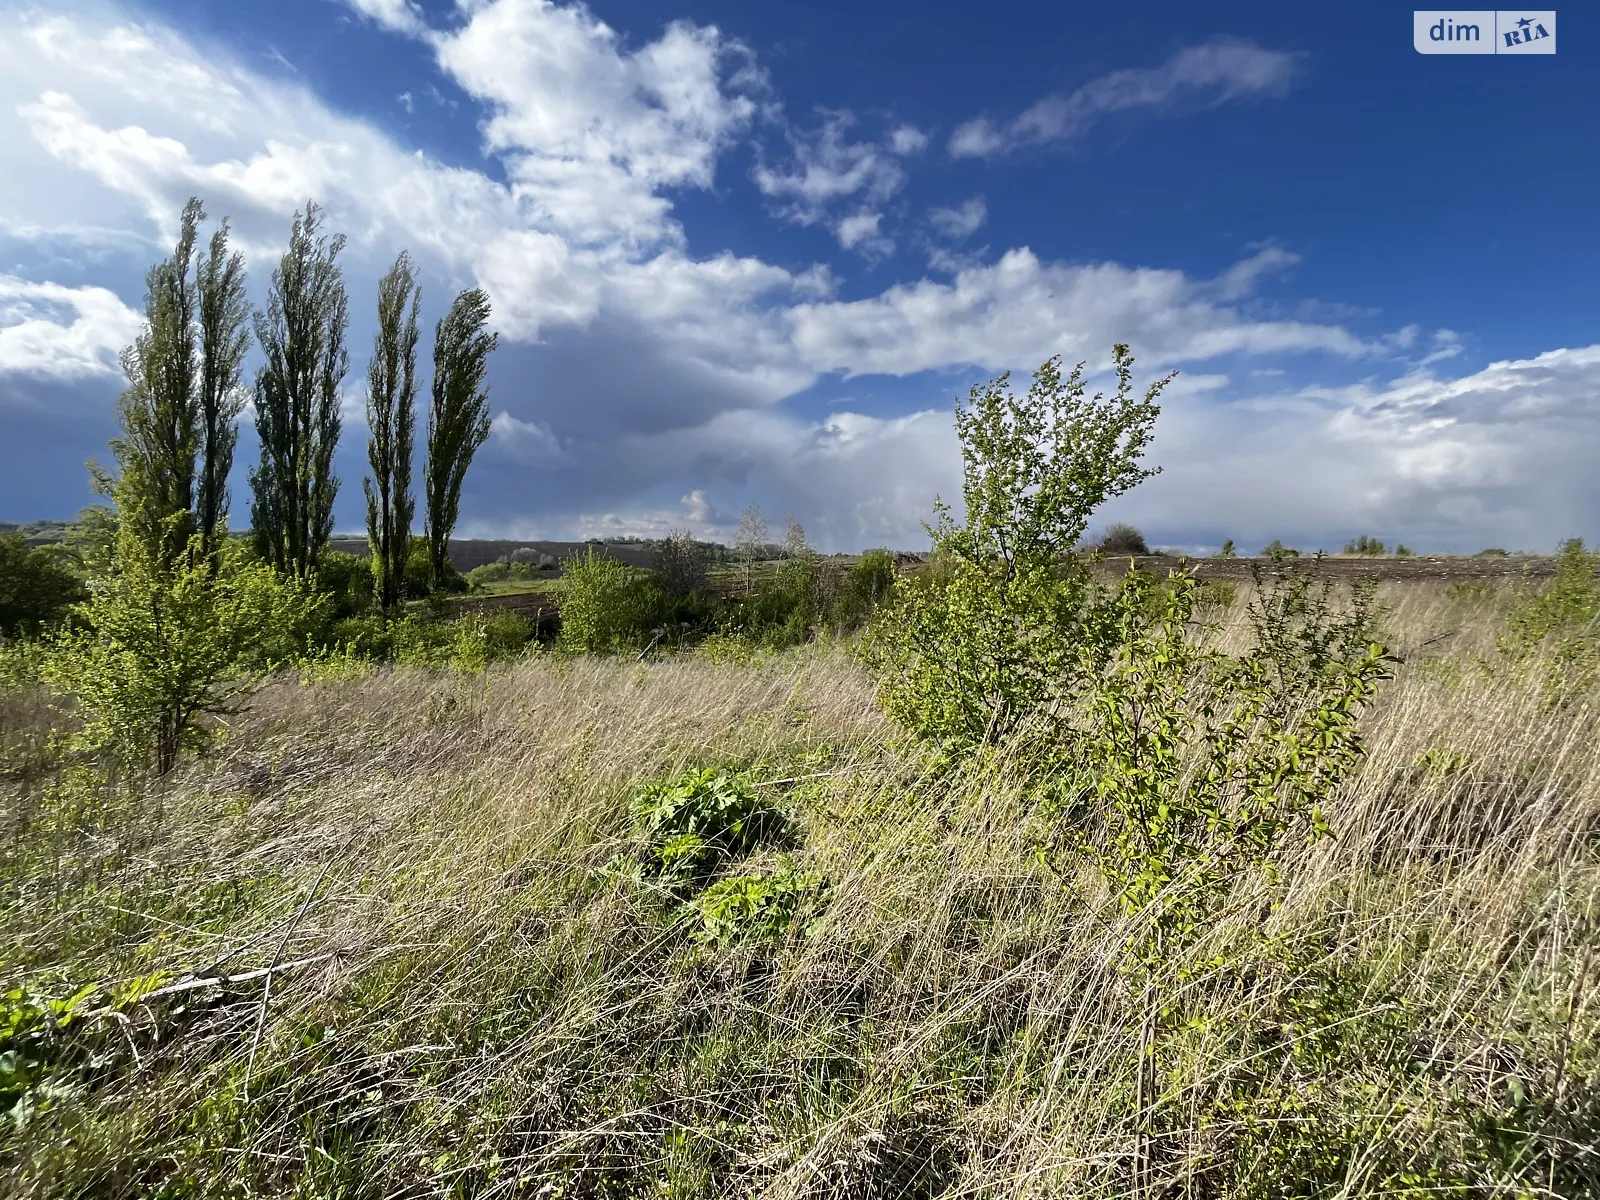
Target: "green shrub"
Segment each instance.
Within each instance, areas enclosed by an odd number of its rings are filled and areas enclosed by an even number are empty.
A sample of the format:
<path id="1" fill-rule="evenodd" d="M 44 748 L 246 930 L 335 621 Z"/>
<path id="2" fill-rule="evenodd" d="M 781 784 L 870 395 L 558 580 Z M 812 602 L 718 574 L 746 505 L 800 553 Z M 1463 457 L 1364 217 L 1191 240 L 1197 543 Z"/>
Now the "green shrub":
<path id="1" fill-rule="evenodd" d="M 76 741 L 82 746 L 135 759 L 154 756 L 158 774 L 172 769 L 181 748 L 202 748 L 216 732 L 208 720 L 230 713 L 258 678 L 305 653 L 309 631 L 326 623 L 326 599 L 294 581 L 285 581 L 238 546 L 225 541 L 219 567 L 214 573 L 196 537 L 170 566 L 135 532 L 119 535 L 115 574 L 95 582 L 90 599 L 76 609 L 83 628 L 60 636 L 45 673 L 53 688 L 76 697 L 85 721 Z"/>
<path id="2" fill-rule="evenodd" d="M 66 618 L 74 605 L 82 602 L 88 595 L 82 583 L 69 569 L 55 548 L 30 548 L 19 534 L 0 534 L 0 639 L 38 635 L 43 629 Z"/>
<path id="3" fill-rule="evenodd" d="M 1229 580 L 1209 580 L 1200 583 L 1196 586 L 1194 594 L 1194 607 L 1198 610 L 1226 611 L 1231 609 L 1237 598 L 1237 584 Z"/>
<path id="4" fill-rule="evenodd" d="M 486 583 L 507 581 L 511 576 L 512 563 L 504 562 L 492 562 L 475 567 L 466 573 L 465 579 L 470 587 L 476 587 Z"/>
<path id="5" fill-rule="evenodd" d="M 1514 664 L 1540 659 L 1544 664 L 1546 699 L 1554 703 L 1584 693 L 1600 682 L 1600 551 L 1587 551 L 1581 539 L 1570 539 L 1561 546 L 1555 579 L 1542 586 L 1523 586 L 1514 594 L 1497 644 L 1503 656 Z"/>
<path id="6" fill-rule="evenodd" d="M 1230 559 L 1236 557 L 1235 543 L 1233 539 L 1229 538 L 1224 541 L 1217 555 L 1220 558 Z"/>
<path id="7" fill-rule="evenodd" d="M 369 558 L 345 552 L 328 550 L 323 553 L 318 568 L 318 589 L 329 597 L 329 614 L 334 620 L 364 614 L 372 608 L 374 596 L 374 582 Z"/>
<path id="8" fill-rule="evenodd" d="M 1191 577 L 1179 576 L 1159 590 L 1135 572 L 1126 577 L 1116 601 L 1116 618 L 1123 635 L 1110 659 L 1100 664 L 1087 652 L 1079 669 L 1089 682 L 1075 694 L 1067 693 L 1026 730 L 1032 761 L 1045 779 L 1043 810 L 1059 822 L 1055 833 L 1097 863 L 1126 910 L 1148 918 L 1154 946 L 1169 954 L 1203 929 L 1236 874 L 1249 868 L 1272 873 L 1274 859 L 1292 832 L 1316 837 L 1326 830 L 1321 807 L 1364 752 L 1356 719 L 1388 670 L 1386 654 L 1369 640 L 1373 624 L 1371 588 L 1360 589 L 1343 608 L 1333 604 L 1330 585 L 1307 571 L 1289 570 L 1269 579 L 1258 572 L 1258 594 L 1249 607 L 1254 646 L 1241 657 L 1201 647 L 1189 633 L 1197 588 Z M 1147 616 L 1150 593 L 1160 597 L 1161 614 L 1153 624 Z"/>
<path id="9" fill-rule="evenodd" d="M 648 577 L 609 557 L 599 554 L 590 546 L 583 555 L 571 558 L 563 565 L 560 644 L 563 649 L 576 652 L 609 653 L 642 645 L 661 618 L 663 606 L 661 594 Z"/>
<path id="10" fill-rule="evenodd" d="M 1148 555 L 1150 551 L 1143 533 L 1131 524 L 1118 522 L 1108 526 L 1105 532 L 1094 544 L 1096 549 L 1110 555 Z"/>
<path id="11" fill-rule="evenodd" d="M 1260 556 L 1275 560 L 1290 557 L 1300 557 L 1300 550 L 1286 546 L 1281 540 L 1275 539 L 1262 549 Z"/>
<path id="12" fill-rule="evenodd" d="M 1171 377 L 1158 381 L 1139 399 L 1131 389 L 1132 355 L 1120 345 L 1113 350 L 1118 382 L 1115 395 L 1086 397 L 1081 365 L 1064 377 L 1055 358 L 1042 365 L 1025 397 L 1012 395 L 1005 375 L 973 391 L 955 415 L 964 463 L 965 523 L 958 525 L 947 505 L 935 502 L 934 561 L 928 570 L 902 582 L 867 648 L 868 661 L 880 675 L 879 695 L 889 714 L 912 731 L 955 753 L 1004 738 L 1111 653 L 1122 634 L 1115 612 L 1086 565 L 1067 552 L 1079 542 L 1094 510 L 1155 472 L 1138 466 L 1158 412 L 1157 399 Z"/>
<path id="13" fill-rule="evenodd" d="M 759 798 L 747 779 L 726 772 L 707 769 L 689 772 L 674 779 L 647 785 L 634 796 L 629 807 L 637 831 L 645 840 L 644 866 L 649 874 L 671 881 L 691 881 L 710 875 L 724 860 L 741 858 L 780 835 L 785 827 L 782 815 Z"/>
<path id="14" fill-rule="evenodd" d="M 1383 542 L 1376 538 L 1364 534 L 1349 542 L 1345 546 L 1344 553 L 1349 555 L 1380 556 L 1386 554 L 1386 548 Z"/>
<path id="15" fill-rule="evenodd" d="M 424 538 L 414 537 L 410 544 L 405 573 L 405 595 L 412 599 L 424 599 L 433 595 L 434 590 L 430 582 L 431 572 L 428 541 Z M 445 593 L 458 593 L 468 591 L 469 583 L 450 563 L 446 562 L 444 585 L 440 590 Z"/>
<path id="16" fill-rule="evenodd" d="M 863 553 L 844 575 L 828 604 L 827 622 L 837 632 L 846 633 L 859 628 L 871 619 L 892 597 L 898 576 L 895 558 L 888 549 L 872 549 Z"/>

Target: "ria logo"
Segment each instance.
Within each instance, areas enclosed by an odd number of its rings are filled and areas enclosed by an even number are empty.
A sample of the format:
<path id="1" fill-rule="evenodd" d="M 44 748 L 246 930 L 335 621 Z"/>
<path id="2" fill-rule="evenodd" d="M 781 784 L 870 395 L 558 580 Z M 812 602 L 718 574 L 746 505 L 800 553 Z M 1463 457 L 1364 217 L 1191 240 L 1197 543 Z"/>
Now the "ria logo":
<path id="1" fill-rule="evenodd" d="M 1555 10 L 1415 10 L 1414 15 L 1414 47 L 1420 54 L 1555 54 Z"/>

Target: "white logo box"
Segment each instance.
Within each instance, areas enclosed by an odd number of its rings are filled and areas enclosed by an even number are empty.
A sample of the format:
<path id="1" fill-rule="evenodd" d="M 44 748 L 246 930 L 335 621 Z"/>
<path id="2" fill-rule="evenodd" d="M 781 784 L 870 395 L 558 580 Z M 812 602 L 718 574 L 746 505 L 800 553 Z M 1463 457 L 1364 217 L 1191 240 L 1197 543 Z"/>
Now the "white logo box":
<path id="1" fill-rule="evenodd" d="M 1554 54 L 1556 50 L 1556 10 L 1414 10 L 1414 48 L 1422 54 Z"/>

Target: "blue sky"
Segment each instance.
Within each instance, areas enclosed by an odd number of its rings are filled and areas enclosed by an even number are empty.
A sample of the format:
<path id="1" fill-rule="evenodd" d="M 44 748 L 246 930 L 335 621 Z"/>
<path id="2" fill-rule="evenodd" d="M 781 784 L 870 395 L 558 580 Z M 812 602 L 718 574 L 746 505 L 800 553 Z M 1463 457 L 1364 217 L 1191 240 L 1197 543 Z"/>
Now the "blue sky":
<path id="1" fill-rule="evenodd" d="M 315 197 L 351 239 L 345 262 L 353 314 L 339 527 L 360 528 L 365 431 L 360 414 L 376 278 L 403 247 L 420 260 L 429 322 L 461 286 L 488 288 L 503 342 L 492 372 L 495 430 L 468 479 L 461 532 L 489 536 L 650 534 L 681 526 L 723 537 L 745 503 L 798 515 L 822 547 L 918 546 L 933 497 L 960 487 L 950 405 L 973 381 L 1059 353 L 1102 369 L 1112 341 L 1127 340 L 1149 372 L 1178 369 L 1152 450 L 1164 473 L 1108 510 L 1170 546 L 1338 545 L 1362 531 L 1425 549 L 1548 548 L 1563 536 L 1600 534 L 1600 337 L 1596 327 L 1600 161 L 1591 148 L 1600 87 L 1588 14 L 1564 12 L 1557 56 L 1420 56 L 1411 48 L 1411 11 L 1383 6 L 971 4 L 546 3 L 541 0 L 313 0 L 0 3 L 0 520 L 69 515 L 88 500 L 83 459 L 104 454 L 119 380 L 115 352 L 136 332 L 144 269 L 165 251 L 188 194 L 233 220 L 259 298 L 296 206 Z M 247 510 L 248 421 L 235 484 L 236 524 Z"/>

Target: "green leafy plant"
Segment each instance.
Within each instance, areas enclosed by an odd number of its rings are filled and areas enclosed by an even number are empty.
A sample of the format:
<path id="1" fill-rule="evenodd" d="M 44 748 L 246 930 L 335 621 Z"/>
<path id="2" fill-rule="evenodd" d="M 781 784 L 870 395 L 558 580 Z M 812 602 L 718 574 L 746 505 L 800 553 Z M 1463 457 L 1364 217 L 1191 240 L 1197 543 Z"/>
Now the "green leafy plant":
<path id="1" fill-rule="evenodd" d="M 806 928 L 807 921 L 825 901 L 826 887 L 821 875 L 798 871 L 786 857 L 772 870 L 735 876 L 712 884 L 689 905 L 701 921 L 695 935 L 701 940 L 723 944 L 740 942 L 773 947 L 780 946 Z"/>
<path id="2" fill-rule="evenodd" d="M 741 858 L 781 835 L 785 824 L 782 815 L 762 800 L 744 777 L 707 768 L 643 787 L 631 800 L 630 813 L 637 831 L 645 840 L 645 867 L 649 874 L 676 882 L 705 877 L 724 860 Z"/>
<path id="3" fill-rule="evenodd" d="M 85 599 L 87 594 L 81 581 L 63 562 L 60 553 L 51 548 L 28 546 L 18 533 L 0 534 L 0 638 L 35 636 L 48 626 L 65 618 L 74 605 Z"/>
<path id="4" fill-rule="evenodd" d="M 214 571 L 196 534 L 188 552 L 170 564 L 162 560 L 161 539 L 148 541 L 126 522 L 119 535 L 115 574 L 94 582 L 90 599 L 76 609 L 82 628 L 61 635 L 45 672 L 51 686 L 76 698 L 85 721 L 75 740 L 81 746 L 139 760 L 153 756 L 158 775 L 172 770 L 181 749 L 204 747 L 216 733 L 215 720 L 232 712 L 258 680 L 304 651 L 308 631 L 325 620 L 324 603 L 304 580 L 280 578 L 268 565 L 249 559 L 246 549 L 225 543 L 222 560 Z"/>
<path id="5" fill-rule="evenodd" d="M 1371 602 L 1358 593 L 1348 611 L 1336 611 L 1303 572 L 1293 572 L 1269 582 L 1251 605 L 1254 648 L 1240 657 L 1199 646 L 1190 631 L 1197 587 L 1189 575 L 1176 575 L 1160 593 L 1162 611 L 1156 623 L 1146 622 L 1149 582 L 1130 575 L 1116 600 L 1122 638 L 1108 662 L 1081 665 L 1092 681 L 1066 719 L 1054 715 L 1041 729 L 1046 739 L 1033 756 L 1045 774 L 1045 811 L 1062 821 L 1057 833 L 1094 860 L 1125 910 L 1149 918 L 1149 954 L 1167 953 L 1200 930 L 1238 873 L 1252 869 L 1274 874 L 1274 859 L 1291 830 L 1315 838 L 1327 832 L 1322 805 L 1364 752 L 1355 721 L 1389 668 L 1382 648 L 1369 642 Z"/>
<path id="6" fill-rule="evenodd" d="M 1228 538 L 1223 543 L 1217 555 L 1220 558 L 1231 559 L 1237 556 L 1235 548 L 1235 544 L 1233 538 Z"/>
<path id="7" fill-rule="evenodd" d="M 1132 354 L 1120 344 L 1112 351 L 1118 386 L 1113 395 L 1088 395 L 1081 364 L 1064 376 L 1056 358 L 1042 364 L 1025 396 L 1012 395 L 1005 375 L 973 391 L 955 415 L 963 455 L 965 520 L 958 523 L 948 506 L 936 501 L 933 568 L 902 583 L 868 646 L 868 660 L 880 674 L 880 698 L 891 715 L 914 732 L 955 751 L 1002 740 L 1082 671 L 1111 654 L 1118 632 L 1087 566 L 1067 552 L 1080 541 L 1094 510 L 1156 472 L 1139 464 L 1158 412 L 1157 398 L 1172 377 L 1160 379 L 1139 396 L 1132 391 Z"/>
<path id="8" fill-rule="evenodd" d="M 1386 554 L 1386 548 L 1382 540 L 1363 534 L 1347 543 L 1343 552 L 1348 555 L 1379 556 Z"/>
<path id="9" fill-rule="evenodd" d="M 563 649 L 578 652 L 607 653 L 641 645 L 658 619 L 662 605 L 660 592 L 647 576 L 610 557 L 598 553 L 591 547 L 582 555 L 568 560 L 563 566 L 560 644 Z"/>

